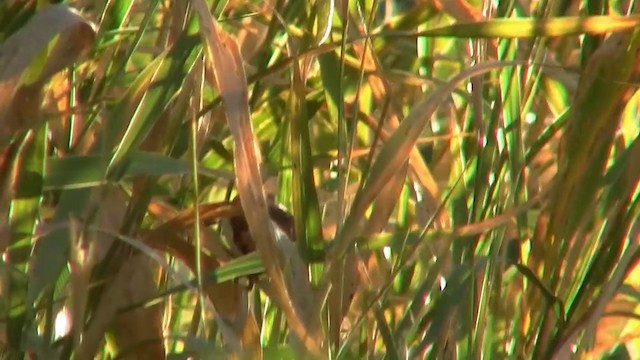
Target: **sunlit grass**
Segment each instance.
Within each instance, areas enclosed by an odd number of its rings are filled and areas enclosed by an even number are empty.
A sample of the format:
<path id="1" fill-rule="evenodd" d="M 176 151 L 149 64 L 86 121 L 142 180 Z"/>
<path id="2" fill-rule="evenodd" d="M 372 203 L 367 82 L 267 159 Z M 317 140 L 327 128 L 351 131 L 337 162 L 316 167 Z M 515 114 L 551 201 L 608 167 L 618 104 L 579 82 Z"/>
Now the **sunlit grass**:
<path id="1" fill-rule="evenodd" d="M 618 2 L 561 4 L 539 2 L 391 1 L 114 1 L 97 4 L 73 1 L 60 5 L 21 1 L 0 4 L 0 213 L 1 217 L 0 349 L 9 358 L 221 358 L 496 358 L 638 358 L 638 296 L 640 142 L 638 116 L 638 12 Z"/>

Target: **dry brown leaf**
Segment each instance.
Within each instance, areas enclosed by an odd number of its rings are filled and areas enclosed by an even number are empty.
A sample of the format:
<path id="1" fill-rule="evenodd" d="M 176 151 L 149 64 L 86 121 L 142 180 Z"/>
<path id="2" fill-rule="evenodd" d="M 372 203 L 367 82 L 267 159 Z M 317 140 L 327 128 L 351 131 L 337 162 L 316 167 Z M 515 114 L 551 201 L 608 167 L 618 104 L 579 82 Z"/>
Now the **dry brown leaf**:
<path id="1" fill-rule="evenodd" d="M 106 230 L 101 232 L 96 233 L 96 242 L 93 244 L 95 253 L 95 264 L 104 260 L 115 240 L 112 234 L 118 234 L 122 226 L 127 207 L 127 199 L 125 194 L 118 187 L 109 185 L 93 188 L 89 204 L 92 207 L 100 206 L 95 219 L 95 227 Z M 88 210 L 86 216 L 88 216 Z"/>
<path id="2" fill-rule="evenodd" d="M 87 49 L 92 45 L 95 39 L 95 31 L 93 25 L 74 10 L 66 5 L 60 4 L 47 7 L 33 16 L 26 25 L 8 38 L 0 48 L 0 125 L 0 141 L 4 141 L 17 131 L 37 125 L 33 120 L 39 120 L 37 114 L 40 106 L 41 88 L 50 77 L 73 62 Z M 54 47 L 48 52 L 45 62 L 36 77 L 28 80 L 23 76 L 37 57 L 57 35 L 57 40 Z"/>
<path id="3" fill-rule="evenodd" d="M 405 163 L 383 188 L 374 203 L 371 215 L 370 214 L 364 235 L 366 237 L 370 237 L 384 230 L 386 225 L 389 224 L 389 219 L 393 212 L 397 203 L 404 185 L 407 174 L 409 168 L 408 163 Z"/>
<path id="4" fill-rule="evenodd" d="M 147 256 L 140 253 L 140 255 L 130 258 L 125 262 L 116 276 L 109 283 L 99 302 L 89 325 L 83 333 L 81 342 L 76 350 L 76 359 L 93 359 L 103 341 L 104 335 L 116 316 L 119 309 L 125 306 L 125 293 L 129 285 L 130 280 L 139 267 L 139 256 Z"/>
<path id="5" fill-rule="evenodd" d="M 121 308 L 158 296 L 150 260 L 146 254 L 140 253 L 126 262 L 118 274 L 109 284 L 87 330 L 82 333 L 82 342 L 80 337 L 88 293 L 88 284 L 93 266 L 103 260 L 114 243 L 114 236 L 122 226 L 127 200 L 119 188 L 108 186 L 95 188 L 92 194 L 91 205 L 100 204 L 99 210 L 95 218 L 96 227 L 87 228 L 72 221 L 70 225 L 73 240 L 77 240 L 72 245 L 70 258 L 71 282 L 70 306 L 75 342 L 79 352 L 78 358 L 91 358 L 102 340 L 105 331 L 111 327 L 119 350 L 132 349 L 130 355 L 124 358 L 156 359 L 164 357 L 164 347 L 161 323 L 163 307 L 157 306 L 136 309 L 117 315 Z"/>
<path id="6" fill-rule="evenodd" d="M 117 315 L 111 327 L 119 353 L 119 359 L 161 359 L 165 356 L 162 327 L 162 312 L 163 308 L 161 304 L 155 304 L 148 307 L 139 307 Z M 155 282 L 153 268 L 149 258 L 144 254 L 140 254 L 131 259 L 135 264 L 132 273 L 128 274 L 128 285 L 122 290 L 123 306 L 135 304 L 157 296 L 157 290 Z"/>
<path id="7" fill-rule="evenodd" d="M 164 357 L 163 336 L 161 322 L 163 309 L 159 304 L 150 307 L 134 309 L 116 316 L 111 327 L 118 350 L 127 352 L 131 348 L 131 353 L 123 358 L 155 359 Z M 100 210 L 96 219 L 98 227 L 104 230 L 97 233 L 92 248 L 94 257 L 91 261 L 95 263 L 102 261 L 106 256 L 114 240 L 113 234 L 117 234 L 122 227 L 127 206 L 127 199 L 122 191 L 115 187 L 102 187 L 94 190 L 92 203 L 101 203 Z M 135 262 L 134 272 L 130 274 L 130 281 L 123 291 L 123 307 L 138 303 L 157 296 L 158 292 L 150 259 L 144 254 L 138 254 L 131 260 Z"/>

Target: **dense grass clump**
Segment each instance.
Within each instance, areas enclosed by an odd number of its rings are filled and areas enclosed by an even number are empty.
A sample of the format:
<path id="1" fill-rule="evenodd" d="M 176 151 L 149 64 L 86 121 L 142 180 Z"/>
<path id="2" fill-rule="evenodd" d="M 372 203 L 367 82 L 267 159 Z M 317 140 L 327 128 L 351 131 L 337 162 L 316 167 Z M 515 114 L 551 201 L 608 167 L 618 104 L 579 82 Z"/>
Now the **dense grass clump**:
<path id="1" fill-rule="evenodd" d="M 634 1 L 375 1 L 293 1 L 129 0 L 52 2 L 15 0 L 0 3 L 0 230 L 0 347 L 3 357 L 20 359 L 357 358 L 501 359 L 638 358 L 640 275 L 634 268 L 640 257 L 640 99 L 635 92 L 640 78 L 640 15 Z"/>

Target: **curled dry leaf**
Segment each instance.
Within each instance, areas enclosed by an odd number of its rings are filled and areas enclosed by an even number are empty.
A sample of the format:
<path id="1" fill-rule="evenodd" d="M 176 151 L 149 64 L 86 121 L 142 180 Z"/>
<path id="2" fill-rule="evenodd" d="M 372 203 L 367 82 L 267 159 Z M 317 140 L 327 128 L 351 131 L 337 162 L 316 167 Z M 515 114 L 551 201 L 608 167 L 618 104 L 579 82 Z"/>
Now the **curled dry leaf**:
<path id="1" fill-rule="evenodd" d="M 50 77 L 72 63 L 87 49 L 92 45 L 95 39 L 95 30 L 93 24 L 67 5 L 60 4 L 50 6 L 35 14 L 26 25 L 10 36 L 0 47 L 0 125 L 0 141 L 4 141 L 17 131 L 34 126 L 40 104 L 42 87 Z M 55 44 L 48 53 L 43 64 L 33 64 L 36 59 L 57 36 Z"/>

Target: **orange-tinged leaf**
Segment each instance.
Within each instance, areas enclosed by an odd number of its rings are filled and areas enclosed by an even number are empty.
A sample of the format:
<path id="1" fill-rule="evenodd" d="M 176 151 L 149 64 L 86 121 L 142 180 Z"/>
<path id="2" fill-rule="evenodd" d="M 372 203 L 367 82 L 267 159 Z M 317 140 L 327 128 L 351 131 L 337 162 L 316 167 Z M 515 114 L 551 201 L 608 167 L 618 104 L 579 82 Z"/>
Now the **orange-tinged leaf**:
<path id="1" fill-rule="evenodd" d="M 60 4 L 50 6 L 35 14 L 26 25 L 10 36 L 0 47 L 0 125 L 0 141 L 4 141 L 17 131 L 36 125 L 37 114 L 40 104 L 40 89 L 51 76 L 72 63 L 87 49 L 92 45 L 95 39 L 95 32 L 93 24 L 67 5 Z M 56 44 L 47 53 L 43 64 L 37 64 L 36 59 L 57 36 Z M 27 69 L 34 73 L 27 78 Z"/>
<path id="2" fill-rule="evenodd" d="M 129 259 L 125 262 L 116 276 L 110 281 L 106 290 L 100 300 L 89 325 L 83 333 L 81 342 L 76 350 L 76 358 L 81 359 L 90 359 L 94 357 L 97 352 L 106 332 L 113 322 L 120 309 L 130 304 L 127 300 L 127 293 L 131 291 L 131 286 L 140 286 L 135 282 L 130 281 L 135 278 L 144 271 L 143 260 L 147 260 L 145 254 L 140 254 Z"/>
<path id="3" fill-rule="evenodd" d="M 146 307 L 139 307 L 117 315 L 111 327 L 117 347 L 124 359 L 162 359 L 165 355 L 163 343 L 162 318 L 163 307 L 159 304 Z M 152 265 L 147 257 L 141 254 L 132 259 L 136 264 L 134 272 L 129 274 L 128 284 L 122 294 L 124 302 L 123 306 L 139 303 L 156 296 L 157 292 Z"/>

